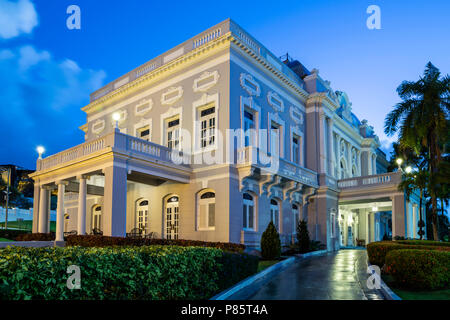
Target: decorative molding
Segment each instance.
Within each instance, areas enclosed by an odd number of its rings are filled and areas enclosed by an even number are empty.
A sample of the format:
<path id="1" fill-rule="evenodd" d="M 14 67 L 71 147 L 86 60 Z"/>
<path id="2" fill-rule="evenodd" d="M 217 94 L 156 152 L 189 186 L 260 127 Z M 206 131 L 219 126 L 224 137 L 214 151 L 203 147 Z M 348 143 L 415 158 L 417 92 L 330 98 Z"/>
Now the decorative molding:
<path id="1" fill-rule="evenodd" d="M 303 125 L 304 119 L 303 114 L 297 107 L 293 106 L 291 106 L 289 110 L 289 113 L 292 120 L 297 124 Z"/>
<path id="2" fill-rule="evenodd" d="M 92 132 L 96 134 L 100 134 L 105 128 L 105 120 L 99 119 L 94 122 L 92 126 Z"/>
<path id="3" fill-rule="evenodd" d="M 170 105 L 176 102 L 182 97 L 183 93 L 183 88 L 180 86 L 176 87 L 171 87 L 164 92 L 161 96 L 161 104 L 164 105 Z"/>
<path id="4" fill-rule="evenodd" d="M 260 86 L 253 78 L 250 74 L 245 73 L 241 73 L 240 78 L 240 83 L 243 89 L 247 91 L 250 95 L 260 96 L 261 91 Z"/>
<path id="5" fill-rule="evenodd" d="M 220 77 L 218 70 L 211 72 L 205 71 L 200 77 L 194 80 L 193 88 L 194 92 L 202 92 L 207 90 L 217 84 L 218 81 Z"/>
<path id="6" fill-rule="evenodd" d="M 284 103 L 283 101 L 277 93 L 272 91 L 269 91 L 267 95 L 267 100 L 270 106 L 277 112 L 283 112 L 284 110 Z"/>
<path id="7" fill-rule="evenodd" d="M 138 103 L 135 108 L 135 115 L 138 116 L 142 116 L 148 113 L 152 109 L 153 105 L 153 100 L 151 99 L 144 99 Z"/>

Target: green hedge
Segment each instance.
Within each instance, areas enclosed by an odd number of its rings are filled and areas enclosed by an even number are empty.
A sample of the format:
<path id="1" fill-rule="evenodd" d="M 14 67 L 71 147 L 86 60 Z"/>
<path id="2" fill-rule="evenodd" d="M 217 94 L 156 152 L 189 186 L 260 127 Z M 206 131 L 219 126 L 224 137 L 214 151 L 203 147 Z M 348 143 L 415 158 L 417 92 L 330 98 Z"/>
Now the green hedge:
<path id="1" fill-rule="evenodd" d="M 400 241 L 383 241 L 379 242 L 375 242 L 367 244 L 367 252 L 370 263 L 377 266 L 382 267 L 385 263 L 385 258 L 388 252 L 395 250 L 404 249 L 424 249 L 429 250 L 450 251 L 450 247 L 443 247 L 432 245 L 424 246 L 426 245 L 411 245 L 404 243 L 397 243 Z"/>
<path id="2" fill-rule="evenodd" d="M 245 245 L 233 243 L 211 242 L 192 240 L 186 240 L 180 239 L 176 240 L 160 239 L 129 238 L 92 235 L 70 235 L 65 238 L 66 242 L 66 246 L 98 247 L 121 246 L 138 246 L 161 245 L 166 245 L 188 247 L 186 246 L 207 247 L 216 248 L 232 252 L 243 252 L 245 248 Z"/>
<path id="3" fill-rule="evenodd" d="M 0 238 L 6 238 L 4 239 L 14 240 L 19 236 L 23 234 L 29 234 L 30 232 L 31 231 L 21 230 L 13 230 L 9 229 L 5 230 L 6 229 L 0 229 Z"/>
<path id="4" fill-rule="evenodd" d="M 17 236 L 15 240 L 18 241 L 54 241 L 56 236 L 56 233 L 52 232 L 50 233 L 33 233 L 21 234 Z"/>
<path id="5" fill-rule="evenodd" d="M 207 299 L 229 286 L 256 272 L 258 257 L 225 252 L 219 249 L 213 248 L 162 246 L 85 248 L 79 247 L 55 248 L 24 248 L 14 247 L 0 250 L 0 299 L 118 299 Z M 65 286 L 68 276 L 66 272 L 69 265 L 78 265 L 81 270 L 81 290 L 70 290 Z"/>
<path id="6" fill-rule="evenodd" d="M 430 290 L 444 288 L 450 288 L 450 252 L 446 251 L 411 249 L 391 250 L 386 256 L 386 271 L 392 275 L 397 285 L 405 288 Z"/>
<path id="7" fill-rule="evenodd" d="M 445 242 L 429 240 L 398 240 L 400 241 L 395 241 L 395 243 L 411 245 L 418 245 L 433 246 L 450 247 L 450 242 Z"/>

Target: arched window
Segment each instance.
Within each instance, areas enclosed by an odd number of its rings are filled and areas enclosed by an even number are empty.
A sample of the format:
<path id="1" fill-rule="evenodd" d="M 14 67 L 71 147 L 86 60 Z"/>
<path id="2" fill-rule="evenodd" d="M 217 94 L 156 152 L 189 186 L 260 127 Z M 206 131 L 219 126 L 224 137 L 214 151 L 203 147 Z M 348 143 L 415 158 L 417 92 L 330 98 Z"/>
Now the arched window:
<path id="1" fill-rule="evenodd" d="M 204 192 L 199 194 L 197 213 L 197 226 L 198 230 L 215 230 L 215 192 L 209 191 Z"/>
<path id="2" fill-rule="evenodd" d="M 99 205 L 95 206 L 94 205 L 92 212 L 92 229 L 95 229 L 102 230 L 102 222 L 101 224 L 102 216 L 102 207 Z"/>
<path id="3" fill-rule="evenodd" d="M 346 170 L 344 162 L 341 159 L 340 164 L 340 179 L 344 179 L 345 177 L 345 170 Z"/>
<path id="4" fill-rule="evenodd" d="M 279 231 L 279 206 L 277 201 L 273 199 L 270 202 L 270 214 L 271 220 L 274 224 L 277 230 Z"/>
<path id="5" fill-rule="evenodd" d="M 294 223 L 293 228 L 293 234 L 296 234 L 297 230 L 297 228 L 299 221 L 299 208 L 297 204 L 293 204 L 292 206 L 293 222 Z"/>
<path id="6" fill-rule="evenodd" d="M 174 240 L 178 239 L 179 233 L 179 197 L 177 196 L 172 196 L 167 200 L 166 207 L 166 238 L 169 239 L 174 239 Z"/>
<path id="7" fill-rule="evenodd" d="M 137 202 L 136 211 L 136 227 L 142 230 L 143 230 L 144 234 L 146 234 L 149 228 L 149 223 L 148 219 L 149 211 L 149 204 L 148 200 L 141 200 Z"/>
<path id="8" fill-rule="evenodd" d="M 255 225 L 254 221 L 255 219 L 255 213 L 254 215 L 255 209 L 253 197 L 249 194 L 244 192 L 243 197 L 243 228 L 247 230 L 253 230 Z"/>

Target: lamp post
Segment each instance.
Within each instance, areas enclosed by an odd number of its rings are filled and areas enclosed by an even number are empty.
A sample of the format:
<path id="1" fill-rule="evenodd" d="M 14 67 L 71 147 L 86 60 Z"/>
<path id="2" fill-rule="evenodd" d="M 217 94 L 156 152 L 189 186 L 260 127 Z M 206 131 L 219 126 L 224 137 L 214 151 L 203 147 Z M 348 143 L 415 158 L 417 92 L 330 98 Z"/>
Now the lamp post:
<path id="1" fill-rule="evenodd" d="M 39 156 L 38 159 L 41 160 L 42 160 L 42 155 L 45 151 L 45 148 L 43 146 L 39 146 L 38 145 L 37 150 Z"/>
<path id="2" fill-rule="evenodd" d="M 117 112 L 116 112 L 112 114 L 112 118 L 115 122 L 114 125 L 114 129 L 119 130 L 119 121 L 121 117 L 119 113 Z"/>
<path id="3" fill-rule="evenodd" d="M 398 158 L 397 157 L 396 162 L 398 166 L 399 171 L 402 172 L 402 170 L 401 166 L 403 162 L 403 159 L 402 158 Z"/>
<path id="4" fill-rule="evenodd" d="M 7 187 L 6 191 L 2 191 L 7 194 L 5 196 L 6 200 L 5 215 L 5 224 L 4 228 L 6 231 L 7 227 L 8 217 L 9 197 L 10 191 L 9 192 L 10 187 L 11 173 L 11 167 L 8 167 L 7 186 Z"/>

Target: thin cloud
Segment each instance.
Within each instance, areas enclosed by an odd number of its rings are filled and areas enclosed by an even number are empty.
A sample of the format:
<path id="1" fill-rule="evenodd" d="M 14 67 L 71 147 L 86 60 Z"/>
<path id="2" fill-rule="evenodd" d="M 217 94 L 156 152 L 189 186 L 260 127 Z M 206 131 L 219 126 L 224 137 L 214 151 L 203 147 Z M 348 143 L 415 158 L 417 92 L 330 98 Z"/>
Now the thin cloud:
<path id="1" fill-rule="evenodd" d="M 0 38 L 9 39 L 16 37 L 22 34 L 29 34 L 38 24 L 38 16 L 33 3 L 29 0 L 10 1 L 8 0 L 0 0 Z"/>

